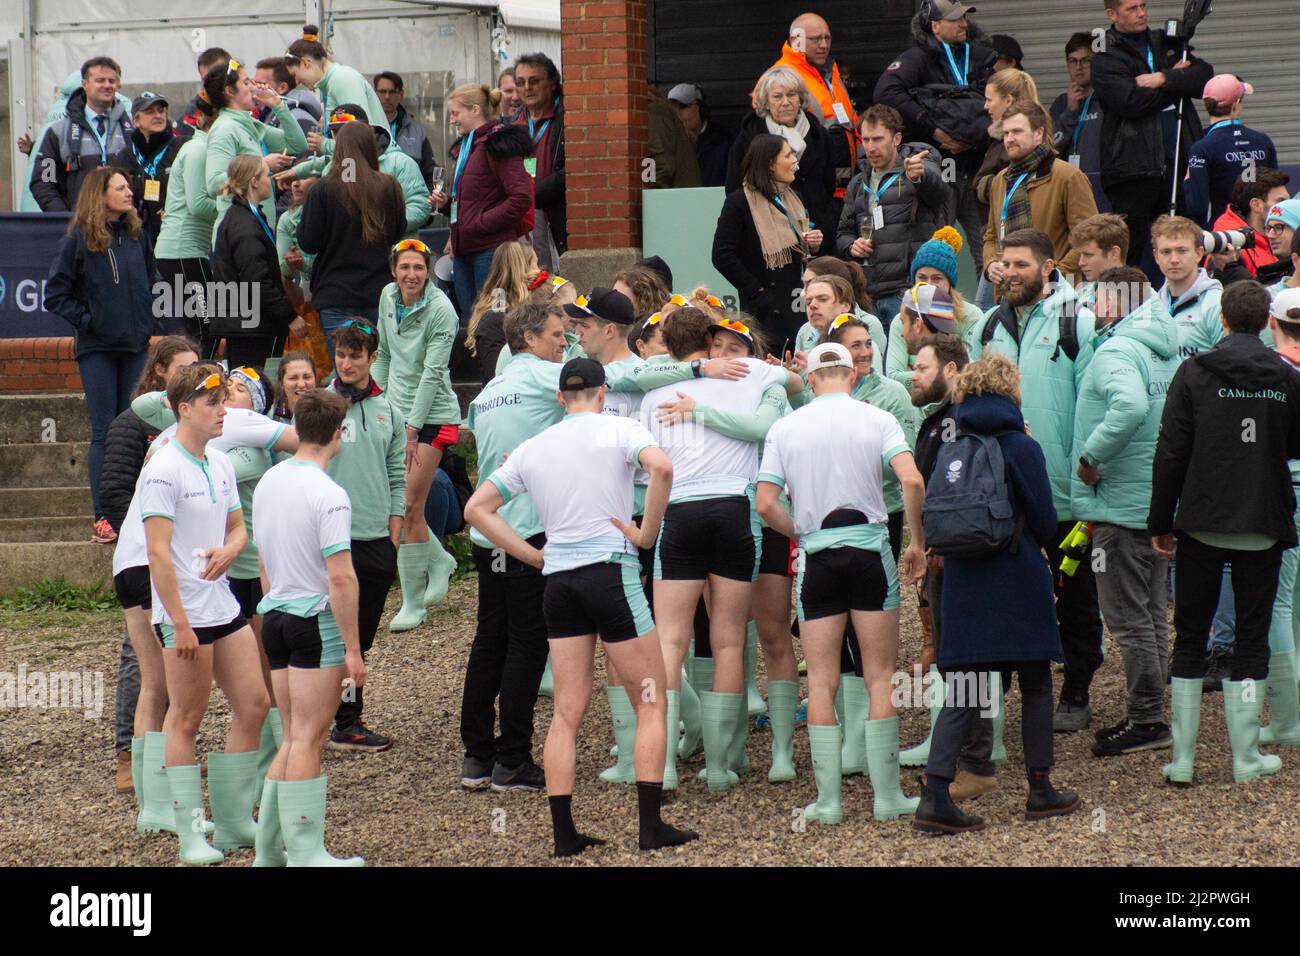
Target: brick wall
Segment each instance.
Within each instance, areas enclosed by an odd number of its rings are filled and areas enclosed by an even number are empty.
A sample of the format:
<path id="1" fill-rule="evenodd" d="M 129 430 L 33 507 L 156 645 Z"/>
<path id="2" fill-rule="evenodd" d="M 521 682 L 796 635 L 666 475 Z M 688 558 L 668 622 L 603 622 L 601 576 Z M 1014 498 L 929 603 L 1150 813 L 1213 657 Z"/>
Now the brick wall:
<path id="1" fill-rule="evenodd" d="M 82 391 L 78 367 L 73 356 L 73 338 L 12 338 L 0 339 L 0 394 L 29 393 L 61 393 Z"/>
<path id="2" fill-rule="evenodd" d="M 645 0 L 605 0 L 601 2 L 561 1 L 562 45 L 566 138 L 568 249 L 615 249 L 640 246 L 642 162 L 648 156 L 646 10 Z"/>

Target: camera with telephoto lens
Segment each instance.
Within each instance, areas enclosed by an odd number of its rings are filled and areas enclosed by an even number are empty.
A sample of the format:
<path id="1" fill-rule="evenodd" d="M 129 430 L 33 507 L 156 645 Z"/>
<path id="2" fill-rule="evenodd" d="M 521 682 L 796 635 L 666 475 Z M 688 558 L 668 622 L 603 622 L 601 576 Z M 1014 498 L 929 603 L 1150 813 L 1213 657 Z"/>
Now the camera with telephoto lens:
<path id="1" fill-rule="evenodd" d="M 1255 245 L 1257 234 L 1255 230 L 1249 227 L 1243 227 L 1238 230 L 1203 232 L 1203 245 L 1207 254 L 1219 254 L 1234 249 L 1240 251 Z"/>

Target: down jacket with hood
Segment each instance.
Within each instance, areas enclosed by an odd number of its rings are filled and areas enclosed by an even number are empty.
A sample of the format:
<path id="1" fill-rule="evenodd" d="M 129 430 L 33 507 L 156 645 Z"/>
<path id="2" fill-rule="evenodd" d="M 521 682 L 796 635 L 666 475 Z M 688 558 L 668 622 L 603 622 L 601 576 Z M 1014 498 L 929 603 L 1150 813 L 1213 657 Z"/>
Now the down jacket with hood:
<path id="1" fill-rule="evenodd" d="M 456 256 L 465 256 L 492 249 L 517 238 L 527 231 L 524 220 L 533 205 L 533 182 L 522 161 L 534 151 L 526 126 L 504 124 L 494 118 L 476 130 L 456 191 L 457 218 L 451 227 L 451 244 Z M 450 151 L 449 178 L 454 171 L 467 138 L 462 138 Z"/>
<path id="2" fill-rule="evenodd" d="M 99 166 L 112 163 L 117 155 L 124 149 L 133 130 L 130 114 L 130 101 L 120 94 L 109 112 L 104 143 L 102 148 L 86 115 L 87 97 L 84 89 L 78 86 L 68 97 L 61 117 L 52 121 L 36 144 L 31 157 L 31 194 L 43 212 L 73 211 L 84 179 Z M 42 175 L 45 169 L 51 170 L 52 176 Z"/>
<path id="3" fill-rule="evenodd" d="M 1177 334 L 1180 360 L 1211 348 L 1223 338 L 1225 333 L 1221 321 L 1221 299 L 1224 286 L 1201 269 L 1193 285 L 1175 301 L 1171 296 L 1167 282 L 1159 291 L 1159 296 L 1165 308 L 1172 316 Z"/>
<path id="4" fill-rule="evenodd" d="M 1153 480 L 1148 529 L 1154 537 L 1176 531 L 1267 535 L 1287 547 L 1296 545 L 1295 500 L 1288 460 L 1300 457 L 1300 376 L 1286 361 L 1251 334 L 1237 333 L 1183 362 L 1171 382 L 1162 417 L 1153 466 Z"/>
<path id="5" fill-rule="evenodd" d="M 905 125 L 905 139 L 935 142 L 936 120 L 922 103 L 918 92 L 922 87 L 955 86 L 956 80 L 942 46 L 932 33 L 928 22 L 918 13 L 911 22 L 913 45 L 898 56 L 881 75 L 874 92 L 874 101 L 891 106 L 902 115 Z M 989 44 L 987 34 L 972 22 L 968 28 L 969 64 L 965 85 L 977 90 L 982 99 L 985 84 L 992 71 L 998 55 Z M 975 149 L 958 155 L 964 163 L 978 165 L 986 141 L 971 144 Z M 959 44 L 951 48 L 959 69 L 966 64 L 965 50 Z M 988 115 L 983 113 L 983 125 L 988 126 Z"/>
<path id="6" fill-rule="evenodd" d="M 1023 374 L 1021 407 L 1034 439 L 1042 447 L 1052 488 L 1054 506 L 1062 522 L 1072 515 L 1070 486 L 1078 459 L 1071 456 L 1078 387 L 1092 355 L 1095 321 L 1092 311 L 1080 304 L 1076 290 L 1056 272 L 1052 275 L 1053 288 L 1047 297 L 1035 303 L 1022 319 L 1007 303 L 991 310 L 983 321 L 972 325 L 968 341 L 973 361 L 988 351 L 998 352 L 1015 361 Z M 1063 323 L 1067 329 L 1072 314 L 1077 355 L 1072 361 L 1060 336 Z"/>
<path id="7" fill-rule="evenodd" d="M 872 232 L 873 253 L 864 265 L 869 293 L 874 297 L 889 295 L 909 287 L 911 261 L 918 248 L 952 218 L 947 211 L 950 193 L 943 179 L 938 152 L 922 143 L 903 143 L 897 163 L 880 182 L 889 186 L 879 200 L 883 210 L 884 226 Z M 871 196 L 865 187 L 869 185 L 872 169 L 864 157 L 859 161 L 857 173 L 849 183 L 836 235 L 836 254 L 843 259 L 851 259 L 850 248 L 859 236 L 859 223 L 871 220 Z M 927 151 L 922 178 L 915 184 L 904 174 L 904 160 L 916 153 Z"/>
<path id="8" fill-rule="evenodd" d="M 1075 414 L 1072 461 L 1085 457 L 1102 475 L 1099 484 L 1089 487 L 1075 473 L 1071 480 L 1072 513 L 1077 519 L 1102 522 L 1130 529 L 1144 529 L 1150 508 L 1152 463 L 1166 395 L 1179 362 L 1177 336 L 1170 316 L 1159 298 L 1153 296 L 1128 315 L 1098 331 L 1093 343 L 1093 355 L 1080 384 Z"/>

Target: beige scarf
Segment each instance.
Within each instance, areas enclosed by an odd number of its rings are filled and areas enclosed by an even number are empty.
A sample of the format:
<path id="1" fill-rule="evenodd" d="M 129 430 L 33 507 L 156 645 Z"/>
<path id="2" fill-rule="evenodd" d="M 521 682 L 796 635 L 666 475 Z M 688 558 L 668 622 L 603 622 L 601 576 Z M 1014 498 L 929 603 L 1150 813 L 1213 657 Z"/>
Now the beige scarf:
<path id="1" fill-rule="evenodd" d="M 802 252 L 801 239 L 795 234 L 795 228 L 806 214 L 804 205 L 796 192 L 788 186 L 781 186 L 776 198 L 784 208 L 785 212 L 747 182 L 743 186 L 750 213 L 754 221 L 766 267 L 771 271 L 792 263 L 796 249 Z"/>

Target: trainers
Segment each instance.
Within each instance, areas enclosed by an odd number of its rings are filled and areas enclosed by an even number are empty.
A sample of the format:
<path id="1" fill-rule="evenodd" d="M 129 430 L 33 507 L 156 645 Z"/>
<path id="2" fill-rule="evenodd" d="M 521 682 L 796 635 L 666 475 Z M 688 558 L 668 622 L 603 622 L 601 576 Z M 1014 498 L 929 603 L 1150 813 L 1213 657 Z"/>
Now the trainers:
<path id="1" fill-rule="evenodd" d="M 530 761 L 526 761 L 514 769 L 508 769 L 498 762 L 494 765 L 491 775 L 491 790 L 498 792 L 506 792 L 515 790 L 540 791 L 545 787 L 545 779 L 543 769 Z"/>
<path id="2" fill-rule="evenodd" d="M 331 732 L 328 744 L 330 749 L 376 753 L 386 751 L 392 747 L 392 738 L 369 731 L 359 720 L 349 728 L 342 730 L 336 727 Z"/>
<path id="3" fill-rule="evenodd" d="M 1128 726 L 1128 720 L 1126 718 L 1115 725 L 1098 730 L 1095 734 L 1095 740 L 1099 741 L 1124 731 Z"/>
<path id="4" fill-rule="evenodd" d="M 1215 692 L 1221 692 L 1223 680 L 1231 678 L 1233 663 L 1233 655 L 1231 650 L 1223 651 L 1215 647 L 1208 655 L 1206 672 L 1202 684 L 1202 693 Z"/>
<path id="5" fill-rule="evenodd" d="M 1086 704 L 1081 705 L 1062 700 L 1057 706 L 1053 720 L 1053 730 L 1058 733 L 1066 733 L 1078 731 L 1087 727 L 1092 717 L 1092 708 Z"/>
<path id="6" fill-rule="evenodd" d="M 1160 722 L 1142 724 L 1128 723 L 1116 732 L 1098 740 L 1091 749 L 1095 756 L 1102 757 L 1115 756 L 1149 750 L 1172 748 L 1172 738 L 1169 726 Z"/>
<path id="7" fill-rule="evenodd" d="M 94 524 L 93 529 L 93 533 L 91 541 L 98 544 L 105 544 L 112 543 L 117 540 L 118 535 L 106 518 L 99 518 Z"/>
<path id="8" fill-rule="evenodd" d="M 492 779 L 493 765 L 493 760 L 480 760 L 467 755 L 463 760 L 461 784 L 464 788 L 471 790 L 481 790 L 488 787 Z"/>

